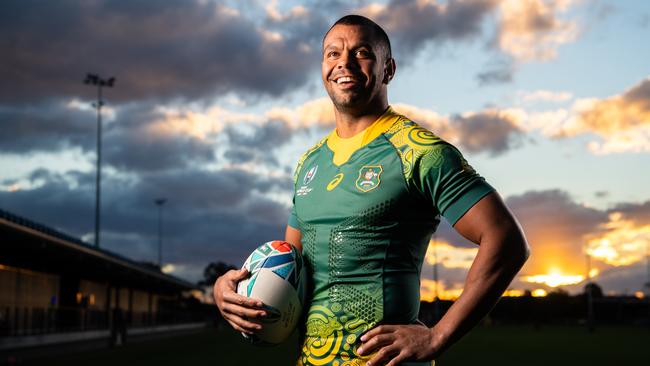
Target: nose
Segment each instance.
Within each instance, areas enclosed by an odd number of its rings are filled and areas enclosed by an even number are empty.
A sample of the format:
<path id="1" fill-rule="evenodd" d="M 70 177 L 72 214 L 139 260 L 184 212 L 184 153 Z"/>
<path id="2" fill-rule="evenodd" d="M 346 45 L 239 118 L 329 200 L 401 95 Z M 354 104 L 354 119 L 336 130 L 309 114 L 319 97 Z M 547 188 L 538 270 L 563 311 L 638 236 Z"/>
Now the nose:
<path id="1" fill-rule="evenodd" d="M 354 68 L 355 63 L 356 59 L 351 53 L 352 52 L 347 52 L 342 52 L 341 55 L 338 60 L 337 65 L 336 64 L 337 69 L 345 69 L 343 68 L 349 69 Z"/>

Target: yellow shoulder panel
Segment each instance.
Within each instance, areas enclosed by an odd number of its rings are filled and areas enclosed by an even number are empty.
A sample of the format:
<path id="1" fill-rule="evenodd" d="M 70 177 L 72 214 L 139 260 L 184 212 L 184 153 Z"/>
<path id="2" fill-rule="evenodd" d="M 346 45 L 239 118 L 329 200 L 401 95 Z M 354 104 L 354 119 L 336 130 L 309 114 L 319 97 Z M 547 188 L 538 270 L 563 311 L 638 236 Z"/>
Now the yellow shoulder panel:
<path id="1" fill-rule="evenodd" d="M 322 146 L 327 140 L 329 135 L 324 137 L 317 143 L 305 152 L 298 161 L 296 168 L 294 172 L 293 180 L 295 185 L 298 179 L 298 176 L 304 162 L 308 157 Z"/>
<path id="2" fill-rule="evenodd" d="M 439 143 L 443 142 L 442 139 L 426 129 L 407 119 L 402 119 L 396 123 L 386 132 L 386 136 L 396 149 L 402 161 L 404 174 L 407 179 L 412 176 L 414 164 L 423 156 L 429 154 L 428 159 L 442 159 L 441 154 L 430 154 Z M 429 162 L 435 165 L 437 162 Z"/>

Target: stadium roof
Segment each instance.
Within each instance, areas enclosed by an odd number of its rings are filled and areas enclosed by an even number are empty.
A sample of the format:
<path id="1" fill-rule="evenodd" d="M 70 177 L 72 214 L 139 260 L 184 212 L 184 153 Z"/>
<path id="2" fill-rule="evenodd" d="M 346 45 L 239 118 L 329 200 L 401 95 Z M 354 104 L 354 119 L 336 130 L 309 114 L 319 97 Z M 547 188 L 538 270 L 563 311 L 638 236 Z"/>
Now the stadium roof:
<path id="1" fill-rule="evenodd" d="M 196 289 L 196 285 L 181 279 L 163 273 L 154 265 L 137 262 L 104 249 L 96 248 L 81 240 L 46 226 L 0 209 L 0 263 L 12 266 L 50 273 L 75 275 L 81 278 L 99 281 L 109 281 L 118 285 L 168 292 L 175 292 Z"/>

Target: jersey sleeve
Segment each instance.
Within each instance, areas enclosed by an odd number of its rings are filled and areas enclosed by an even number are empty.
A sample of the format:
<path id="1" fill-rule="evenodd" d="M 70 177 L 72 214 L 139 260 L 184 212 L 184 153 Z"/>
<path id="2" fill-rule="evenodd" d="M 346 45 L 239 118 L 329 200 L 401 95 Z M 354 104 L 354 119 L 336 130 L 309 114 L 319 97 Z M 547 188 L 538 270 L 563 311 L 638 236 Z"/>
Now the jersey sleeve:
<path id="1" fill-rule="evenodd" d="M 414 182 L 427 199 L 429 199 L 440 214 L 445 217 L 452 226 L 475 204 L 483 197 L 494 190 L 467 162 L 459 151 L 453 146 L 445 142 L 437 144 L 419 159 Z"/>

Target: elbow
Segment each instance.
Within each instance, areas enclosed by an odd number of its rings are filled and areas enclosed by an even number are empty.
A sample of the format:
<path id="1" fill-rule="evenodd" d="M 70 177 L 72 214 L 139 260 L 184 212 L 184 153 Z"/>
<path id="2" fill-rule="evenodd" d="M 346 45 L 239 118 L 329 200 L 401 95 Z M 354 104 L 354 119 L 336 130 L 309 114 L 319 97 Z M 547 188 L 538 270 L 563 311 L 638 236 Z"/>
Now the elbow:
<path id="1" fill-rule="evenodd" d="M 524 235 L 522 229 L 521 231 L 520 227 L 515 236 L 516 239 L 514 240 L 517 244 L 516 257 L 519 267 L 522 267 L 529 258 L 531 254 L 531 250 L 529 245 Z"/>
<path id="2" fill-rule="evenodd" d="M 521 263 L 522 267 L 523 265 L 529 258 L 531 254 L 531 250 L 529 245 L 528 244 L 524 238 L 523 243 L 523 248 L 521 258 Z"/>
<path id="3" fill-rule="evenodd" d="M 505 240 L 510 243 L 509 247 L 510 257 L 513 264 L 519 268 L 521 268 L 529 258 L 531 254 L 531 250 L 523 231 L 520 226 L 517 224 L 510 227 L 507 231 L 508 233 Z"/>

